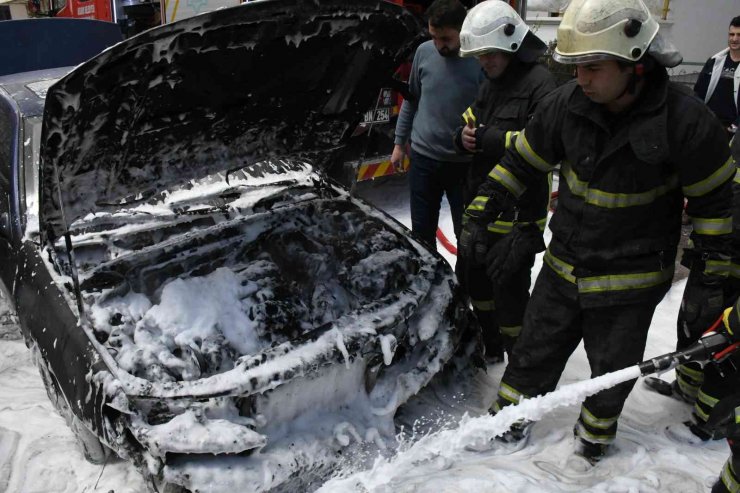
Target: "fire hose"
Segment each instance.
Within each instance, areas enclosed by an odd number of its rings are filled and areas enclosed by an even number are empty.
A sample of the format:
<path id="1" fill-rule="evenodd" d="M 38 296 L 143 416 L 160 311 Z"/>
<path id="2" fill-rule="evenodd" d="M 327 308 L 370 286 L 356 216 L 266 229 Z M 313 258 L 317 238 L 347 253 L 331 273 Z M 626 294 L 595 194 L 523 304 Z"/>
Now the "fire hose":
<path id="1" fill-rule="evenodd" d="M 731 354 L 740 349 L 740 343 L 732 343 L 725 334 L 715 331 L 723 319 L 719 318 L 704 334 L 697 342 L 685 349 L 655 357 L 643 362 L 638 365 L 643 376 L 655 373 L 668 371 L 680 365 L 692 362 L 714 362 L 719 363 L 723 361 Z"/>
<path id="2" fill-rule="evenodd" d="M 643 376 L 649 375 L 655 373 L 668 371 L 680 365 L 692 362 L 705 362 L 712 361 L 719 362 L 738 349 L 738 344 L 731 344 L 727 337 L 723 334 L 719 333 L 711 333 L 700 338 L 697 342 L 685 349 L 666 354 L 652 358 L 643 362 L 638 365 Z"/>

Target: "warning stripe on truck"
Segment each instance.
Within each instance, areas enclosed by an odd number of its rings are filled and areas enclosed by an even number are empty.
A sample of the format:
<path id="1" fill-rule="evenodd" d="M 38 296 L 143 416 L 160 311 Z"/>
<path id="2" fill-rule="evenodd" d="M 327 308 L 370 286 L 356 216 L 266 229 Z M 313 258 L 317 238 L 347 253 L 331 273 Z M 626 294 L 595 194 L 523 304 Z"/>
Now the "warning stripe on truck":
<path id="1" fill-rule="evenodd" d="M 387 176 L 395 174 L 399 172 L 390 162 L 390 156 L 384 156 L 381 161 L 362 163 L 359 168 L 357 175 L 357 181 L 363 181 L 384 176 Z M 405 155 L 403 165 L 403 172 L 407 171 L 409 167 L 409 161 L 407 156 Z"/>

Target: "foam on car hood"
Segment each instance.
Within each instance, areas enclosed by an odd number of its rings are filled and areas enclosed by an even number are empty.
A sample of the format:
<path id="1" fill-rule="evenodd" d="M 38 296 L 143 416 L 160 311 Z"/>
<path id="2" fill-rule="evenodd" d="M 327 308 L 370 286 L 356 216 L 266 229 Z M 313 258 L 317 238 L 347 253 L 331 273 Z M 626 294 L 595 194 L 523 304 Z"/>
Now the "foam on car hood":
<path id="1" fill-rule="evenodd" d="M 43 234 L 52 240 L 64 234 L 72 222 L 88 214 L 130 207 L 178 184 L 225 170 L 238 169 L 266 159 L 293 157 L 316 160 L 342 145 L 358 122 L 362 113 L 373 105 L 381 87 L 389 82 L 395 69 L 420 40 L 422 29 L 418 19 L 398 6 L 384 1 L 350 0 L 262 0 L 204 14 L 148 31 L 113 47 L 84 64 L 52 86 L 47 95 L 42 136 L 40 221 Z"/>

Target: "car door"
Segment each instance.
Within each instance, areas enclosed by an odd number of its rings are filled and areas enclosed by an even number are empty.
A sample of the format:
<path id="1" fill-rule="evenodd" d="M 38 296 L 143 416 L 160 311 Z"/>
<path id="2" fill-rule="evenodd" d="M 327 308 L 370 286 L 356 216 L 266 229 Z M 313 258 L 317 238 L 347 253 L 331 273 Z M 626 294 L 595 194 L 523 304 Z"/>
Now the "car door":
<path id="1" fill-rule="evenodd" d="M 12 168 L 17 165 L 19 154 L 19 119 L 12 106 L 4 98 L 0 98 L 0 279 L 6 294 L 10 294 L 12 289 L 16 263 L 14 259 L 14 233 L 12 225 L 11 200 L 13 200 L 12 186 Z"/>

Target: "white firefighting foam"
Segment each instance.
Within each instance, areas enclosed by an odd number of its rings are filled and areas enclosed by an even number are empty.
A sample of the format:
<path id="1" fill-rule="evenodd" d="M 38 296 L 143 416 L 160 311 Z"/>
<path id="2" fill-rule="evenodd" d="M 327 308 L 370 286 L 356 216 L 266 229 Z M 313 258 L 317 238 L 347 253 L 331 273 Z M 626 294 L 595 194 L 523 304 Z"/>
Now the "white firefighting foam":
<path id="1" fill-rule="evenodd" d="M 408 449 L 389 460 L 377 460 L 371 469 L 351 475 L 346 478 L 333 480 L 322 487 L 319 491 L 327 493 L 353 491 L 386 491 L 386 487 L 402 478 L 419 465 L 431 463 L 442 464 L 447 468 L 466 453 L 466 449 L 478 450 L 506 448 L 506 445 L 494 441 L 494 437 L 503 435 L 515 423 L 520 420 L 538 421 L 557 408 L 579 404 L 584 398 L 597 392 L 640 376 L 639 368 L 634 366 L 593 379 L 564 386 L 551 393 L 522 401 L 516 406 L 506 407 L 495 416 L 485 415 L 476 418 L 464 417 L 459 427 L 433 434 L 423 438 Z"/>
<path id="2" fill-rule="evenodd" d="M 367 416 L 358 411 L 368 403 L 358 398 L 358 406 L 347 410 L 330 428 L 325 416 L 319 413 L 296 420 L 294 430 L 284 430 L 293 446 L 279 453 L 255 455 L 262 467 L 259 477 L 241 468 L 238 458 L 223 458 L 196 471 L 204 492 L 218 483 L 234 485 L 233 492 L 250 484 L 264 484 L 284 464 L 317 456 L 327 449 L 316 440 L 314 433 L 327 428 L 337 447 L 345 443 L 356 444 L 358 437 L 377 446 L 371 451 L 356 456 L 347 463 L 346 473 L 372 468 L 375 460 L 389 475 L 384 485 L 380 476 L 369 491 L 417 492 L 436 491 L 444 493 L 478 491 L 486 493 L 587 491 L 601 493 L 633 492 L 648 493 L 672 492 L 695 493 L 709 491 L 730 451 L 723 440 L 693 446 L 668 436 L 665 428 L 687 419 L 691 410 L 687 405 L 644 390 L 639 380 L 624 409 L 614 449 L 596 466 L 587 468 L 574 459 L 572 429 L 579 412 L 578 404 L 553 410 L 534 425 L 527 447 L 514 451 L 499 446 L 480 453 L 465 451 L 465 444 L 472 444 L 471 434 L 463 431 L 478 429 L 487 439 L 491 433 L 491 417 L 477 418 L 492 401 L 504 365 L 495 365 L 465 381 L 440 381 L 414 399 L 413 407 L 421 422 L 427 420 L 427 429 L 438 430 L 438 422 L 452 421 L 455 431 L 430 435 L 426 440 L 402 436 L 397 458 L 390 462 L 386 458 L 397 452 L 389 441 L 382 453 L 373 426 L 363 426 Z M 139 493 L 146 490 L 145 482 L 130 462 L 112 459 L 104 466 L 88 464 L 76 447 L 72 433 L 52 407 L 24 342 L 4 339 L 0 343 L 0 491 L 11 493 L 38 491 L 61 493 L 113 490 L 117 493 Z M 676 316 L 685 282 L 676 283 L 657 309 L 648 339 L 646 358 L 674 350 Z M 405 185 L 387 184 L 367 192 L 394 216 L 409 226 L 408 203 L 398 199 L 406 193 Z M 561 378 L 561 385 L 582 381 L 589 377 L 588 363 L 581 346 L 573 355 Z M 449 438 L 451 453 L 444 457 L 425 452 L 425 444 L 436 445 L 441 435 Z M 151 306 L 143 300 L 128 300 L 129 308 L 143 315 Z M 448 208 L 443 209 L 443 229 L 452 237 Z M 341 393 L 352 385 L 326 381 Z M 351 485 L 345 491 L 368 491 L 360 485 L 361 471 L 356 488 Z M 314 386 L 294 398 L 300 400 L 315 392 Z M 443 410 L 445 420 L 432 418 Z M 330 492 L 337 482 L 325 485 Z M 473 417 L 461 418 L 466 411 Z M 673 371 L 663 378 L 671 379 Z"/>

